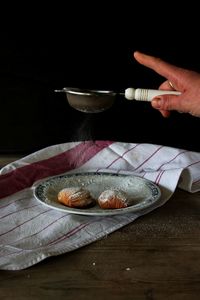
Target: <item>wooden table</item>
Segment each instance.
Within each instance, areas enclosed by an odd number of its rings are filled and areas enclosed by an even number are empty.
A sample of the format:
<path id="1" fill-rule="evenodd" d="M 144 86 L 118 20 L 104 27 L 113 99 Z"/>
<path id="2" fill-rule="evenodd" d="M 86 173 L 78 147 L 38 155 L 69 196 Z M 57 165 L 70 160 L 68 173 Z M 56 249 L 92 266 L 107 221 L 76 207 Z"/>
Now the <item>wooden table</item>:
<path id="1" fill-rule="evenodd" d="M 102 239 L 75 251 L 47 259 L 30 268 L 19 271 L 0 271 L 0 299 L 38 299 L 69 299 L 91 299 L 121 299 L 125 300 L 130 299 L 162 300 L 169 299 L 192 300 L 200 298 L 200 192 L 193 194 L 177 189 L 173 196 L 165 205 L 142 217 Z"/>

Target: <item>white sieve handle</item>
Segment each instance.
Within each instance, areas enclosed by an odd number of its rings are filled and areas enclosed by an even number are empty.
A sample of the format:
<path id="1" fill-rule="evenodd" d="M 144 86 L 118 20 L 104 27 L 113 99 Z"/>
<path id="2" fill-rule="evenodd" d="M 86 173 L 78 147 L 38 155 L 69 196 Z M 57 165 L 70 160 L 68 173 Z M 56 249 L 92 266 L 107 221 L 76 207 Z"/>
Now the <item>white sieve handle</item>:
<path id="1" fill-rule="evenodd" d="M 150 101 L 155 97 L 160 95 L 167 94 L 180 95 L 181 93 L 177 91 L 161 90 L 148 89 L 136 88 L 138 89 L 131 88 L 127 88 L 125 91 L 125 98 L 128 100 L 148 101 Z"/>

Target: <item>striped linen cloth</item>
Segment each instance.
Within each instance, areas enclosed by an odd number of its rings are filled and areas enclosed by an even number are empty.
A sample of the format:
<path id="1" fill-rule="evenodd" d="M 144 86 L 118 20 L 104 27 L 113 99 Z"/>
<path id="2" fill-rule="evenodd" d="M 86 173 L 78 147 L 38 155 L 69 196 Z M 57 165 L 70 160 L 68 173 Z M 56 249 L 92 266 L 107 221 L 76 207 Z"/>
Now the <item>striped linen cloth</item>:
<path id="1" fill-rule="evenodd" d="M 50 146 L 7 165 L 0 170 L 0 218 L 1 222 L 0 231 L 0 270 L 18 270 L 27 268 L 49 257 L 54 256 L 74 250 L 93 242 L 131 222 L 143 215 L 162 205 L 171 197 L 177 186 L 191 193 L 200 191 L 200 153 L 153 144 L 140 144 L 105 141 L 87 141 L 83 142 L 73 142 Z M 141 212 L 110 216 L 84 216 L 71 214 L 53 209 L 44 205 L 33 197 L 33 185 L 39 180 L 60 174 L 72 173 L 77 171 L 97 171 L 136 175 L 150 180 L 159 185 L 162 195 L 157 204 Z"/>

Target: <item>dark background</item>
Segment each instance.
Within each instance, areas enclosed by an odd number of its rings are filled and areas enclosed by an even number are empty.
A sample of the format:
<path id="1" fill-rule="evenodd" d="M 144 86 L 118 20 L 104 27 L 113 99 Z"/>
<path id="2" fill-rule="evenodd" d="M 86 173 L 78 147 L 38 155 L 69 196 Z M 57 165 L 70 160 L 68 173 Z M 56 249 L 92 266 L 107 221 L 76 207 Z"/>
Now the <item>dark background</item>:
<path id="1" fill-rule="evenodd" d="M 1 136 L 0 153 L 7 153 L 17 152 L 27 154 L 49 145 L 66 142 L 93 139 L 107 139 L 116 141 L 154 143 L 200 151 L 199 137 L 200 119 L 184 114 L 173 112 L 170 118 L 165 119 L 147 103 L 128 101 L 119 96 L 112 107 L 107 111 L 97 114 L 88 114 L 77 111 L 69 106 L 64 94 L 55 94 L 53 89 L 60 89 L 65 86 L 98 89 L 109 89 L 119 91 L 123 91 L 128 87 L 158 88 L 163 79 L 152 71 L 138 64 L 133 58 L 133 51 L 138 50 L 160 57 L 179 66 L 200 71 L 199 47 L 199 28 L 198 21 L 195 17 L 195 7 L 187 8 L 177 12 L 168 6 L 168 11 L 163 1 L 160 11 L 155 11 L 152 6 L 133 4 L 132 8 L 127 6 L 123 9 L 114 5 L 111 9 L 104 5 L 95 4 L 95 7 L 86 10 L 78 4 L 73 8 L 60 7 L 51 15 L 46 12 L 40 15 L 31 11 L 30 15 L 26 13 L 26 19 L 22 21 L 18 15 L 16 22 L 11 15 L 1 27 L 0 68 L 0 100 L 1 116 L 0 120 Z"/>

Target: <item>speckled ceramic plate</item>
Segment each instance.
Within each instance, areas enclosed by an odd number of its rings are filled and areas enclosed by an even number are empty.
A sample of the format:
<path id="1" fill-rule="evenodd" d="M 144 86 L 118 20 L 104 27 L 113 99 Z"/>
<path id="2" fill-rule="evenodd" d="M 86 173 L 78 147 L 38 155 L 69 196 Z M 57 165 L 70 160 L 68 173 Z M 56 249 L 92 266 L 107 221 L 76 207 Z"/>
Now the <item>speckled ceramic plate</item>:
<path id="1" fill-rule="evenodd" d="M 159 201 L 161 194 L 159 187 L 152 182 L 143 178 L 131 175 L 125 175 L 110 173 L 93 173 L 89 172 L 87 173 L 79 173 L 56 176 L 40 182 L 34 186 L 34 195 L 38 201 L 45 205 L 57 210 L 73 214 L 97 216 L 107 216 L 127 213 L 132 212 L 137 212 L 153 206 Z M 81 187 L 90 191 L 91 195 L 96 200 L 102 191 L 109 189 L 118 189 L 125 192 L 131 200 L 131 205 L 125 208 L 117 209 L 103 209 L 99 207 L 98 203 L 94 206 L 90 208 L 71 208 L 61 204 L 57 200 L 58 192 L 62 189 L 69 187 Z"/>

